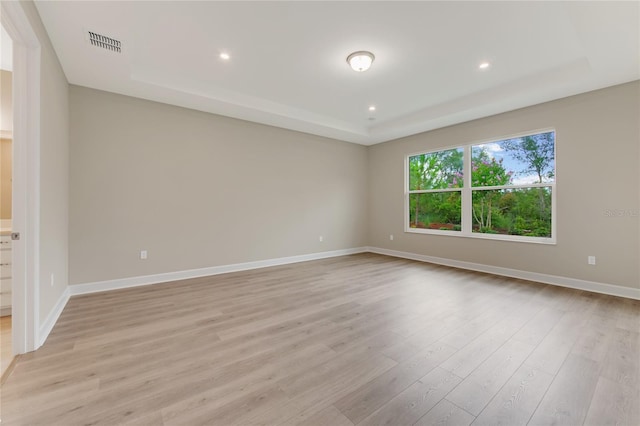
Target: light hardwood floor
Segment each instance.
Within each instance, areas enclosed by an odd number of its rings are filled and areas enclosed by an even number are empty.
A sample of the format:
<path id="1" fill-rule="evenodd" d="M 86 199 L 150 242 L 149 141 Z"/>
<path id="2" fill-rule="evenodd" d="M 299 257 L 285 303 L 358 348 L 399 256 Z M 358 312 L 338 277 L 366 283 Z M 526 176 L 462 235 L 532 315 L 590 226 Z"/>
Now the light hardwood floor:
<path id="1" fill-rule="evenodd" d="M 0 377 L 4 376 L 5 371 L 9 368 L 13 359 L 12 348 L 12 316 L 4 316 L 0 318 Z"/>
<path id="2" fill-rule="evenodd" d="M 363 254 L 71 298 L 44 347 L 21 357 L 2 389 L 1 415 L 3 425 L 203 425 L 432 425 L 604 424 L 639 425 L 640 302 L 371 254 Z"/>

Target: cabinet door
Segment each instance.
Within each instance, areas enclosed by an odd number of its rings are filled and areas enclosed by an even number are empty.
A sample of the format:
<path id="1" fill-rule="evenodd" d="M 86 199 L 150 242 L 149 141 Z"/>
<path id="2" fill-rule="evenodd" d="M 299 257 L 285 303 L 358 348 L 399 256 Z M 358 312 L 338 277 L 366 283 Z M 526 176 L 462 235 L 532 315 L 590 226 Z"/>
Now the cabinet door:
<path id="1" fill-rule="evenodd" d="M 6 279 L 0 279 L 0 307 L 5 308 L 10 307 L 12 303 L 12 296 L 11 289 L 12 281 L 10 277 Z M 6 315 L 10 314 L 10 312 L 3 312 L 2 315 Z"/>
<path id="2" fill-rule="evenodd" d="M 9 235 L 0 236 L 0 278 L 11 278 L 11 264 L 12 260 L 11 243 L 11 238 Z"/>
<path id="3" fill-rule="evenodd" d="M 12 274 L 11 273 L 11 258 L 8 256 L 4 256 L 3 254 L 0 265 L 0 279 L 11 278 Z"/>
<path id="4" fill-rule="evenodd" d="M 5 296 L 5 293 L 10 294 L 12 290 L 12 279 L 10 278 L 5 278 L 0 280 L 0 291 L 2 294 L 2 296 Z"/>
<path id="5" fill-rule="evenodd" d="M 0 249 L 4 251 L 5 250 L 10 250 L 12 241 L 10 235 L 2 235 L 4 236 L 0 236 Z"/>

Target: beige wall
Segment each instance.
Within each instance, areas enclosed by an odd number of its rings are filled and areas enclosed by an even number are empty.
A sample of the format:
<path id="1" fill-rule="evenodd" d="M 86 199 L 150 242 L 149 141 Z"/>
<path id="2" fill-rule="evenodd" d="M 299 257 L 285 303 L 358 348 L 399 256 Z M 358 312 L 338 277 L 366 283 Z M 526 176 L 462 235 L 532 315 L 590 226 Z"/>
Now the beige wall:
<path id="1" fill-rule="evenodd" d="M 5 133 L 11 133 L 13 129 L 12 93 L 12 75 L 11 71 L 4 70 L 0 70 L 0 132 Z"/>
<path id="2" fill-rule="evenodd" d="M 450 259 L 636 288 L 640 288 L 639 263 L 640 228 L 638 215 L 640 207 L 640 81 L 613 87 L 425 133 L 369 147 L 369 245 L 376 247 Z M 512 134 L 554 126 L 557 132 L 557 245 L 548 245 L 417 234 L 403 232 L 404 198 L 404 159 L 407 154 L 437 148 L 451 147 Z M 616 209 L 627 211 L 623 217 L 608 217 L 606 211 Z M 587 266 L 587 255 L 597 256 L 597 266 Z M 394 241 L 390 241 L 389 234 L 394 234 Z"/>
<path id="3" fill-rule="evenodd" d="M 70 91 L 71 146 L 70 215 L 70 283 L 75 284 L 207 267 L 356 247 L 366 246 L 367 212 L 367 148 L 357 145 L 71 85 Z M 140 249 L 148 250 L 149 259 L 143 261 L 138 258 Z"/>
<path id="4" fill-rule="evenodd" d="M 12 216 L 12 147 L 12 143 L 11 139 L 0 139 L 0 219 L 10 220 Z"/>
<path id="5" fill-rule="evenodd" d="M 41 43 L 41 67 L 40 108 L 41 112 L 40 133 L 40 248 L 39 259 L 40 281 L 40 320 L 41 324 L 45 321 L 68 285 L 68 228 L 69 170 L 69 122 L 68 83 L 33 2 L 29 1 L 21 3 Z M 55 277 L 53 287 L 51 283 L 51 273 Z"/>
<path id="6" fill-rule="evenodd" d="M 640 123 L 640 82 L 634 82 L 368 147 L 346 143 L 75 86 L 70 86 L 71 120 L 70 283 L 75 284 L 244 262 L 366 245 L 469 262 L 637 288 L 640 279 L 638 265 L 640 234 L 637 212 L 640 207 Z M 441 148 L 548 127 L 557 130 L 557 207 L 558 233 L 556 246 L 403 233 L 403 167 L 405 154 L 427 149 Z M 632 213 L 621 217 L 608 217 L 605 211 L 618 209 Z M 587 266 L 587 255 L 597 256 L 597 266 Z M 149 260 L 138 259 L 141 248 L 149 251 Z"/>

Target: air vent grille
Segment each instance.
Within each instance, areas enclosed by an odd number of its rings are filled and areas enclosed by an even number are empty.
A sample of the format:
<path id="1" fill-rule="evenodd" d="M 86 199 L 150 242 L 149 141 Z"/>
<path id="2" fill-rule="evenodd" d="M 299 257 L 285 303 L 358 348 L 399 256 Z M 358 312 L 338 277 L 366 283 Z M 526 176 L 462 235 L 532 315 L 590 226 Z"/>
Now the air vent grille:
<path id="1" fill-rule="evenodd" d="M 90 31 L 88 31 L 89 40 L 92 45 L 98 47 L 102 48 L 119 53 L 121 53 L 121 41 Z"/>

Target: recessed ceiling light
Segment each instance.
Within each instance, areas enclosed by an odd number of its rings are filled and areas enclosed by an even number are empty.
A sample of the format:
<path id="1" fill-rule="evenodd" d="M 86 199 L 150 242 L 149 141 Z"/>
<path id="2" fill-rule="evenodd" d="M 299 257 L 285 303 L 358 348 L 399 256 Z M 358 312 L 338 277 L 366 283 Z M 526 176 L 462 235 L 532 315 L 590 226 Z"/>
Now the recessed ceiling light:
<path id="1" fill-rule="evenodd" d="M 223 52 L 221 53 L 220 53 L 219 57 L 224 60 L 228 60 L 230 59 L 230 55 L 228 53 L 224 52 Z"/>
<path id="2" fill-rule="evenodd" d="M 363 72 L 369 69 L 375 57 L 371 52 L 365 51 L 358 51 L 350 54 L 347 58 L 347 62 L 355 72 Z"/>
<path id="3" fill-rule="evenodd" d="M 489 68 L 490 67 L 490 63 L 485 61 L 486 62 L 481 62 L 479 65 L 479 69 L 484 70 Z"/>
<path id="4" fill-rule="evenodd" d="M 372 105 L 368 107 L 368 110 L 372 112 L 376 110 L 376 106 Z"/>

